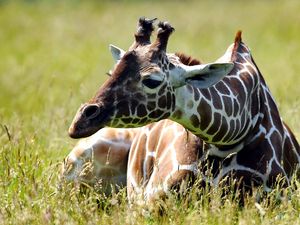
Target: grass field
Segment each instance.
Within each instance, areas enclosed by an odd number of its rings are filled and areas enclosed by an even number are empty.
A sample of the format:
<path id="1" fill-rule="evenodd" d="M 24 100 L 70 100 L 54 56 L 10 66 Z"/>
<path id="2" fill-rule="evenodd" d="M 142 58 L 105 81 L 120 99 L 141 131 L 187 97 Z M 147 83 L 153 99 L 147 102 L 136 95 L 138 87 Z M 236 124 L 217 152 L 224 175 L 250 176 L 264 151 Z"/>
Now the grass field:
<path id="1" fill-rule="evenodd" d="M 92 96 L 106 77 L 105 73 L 111 68 L 113 61 L 108 50 L 108 44 L 112 43 L 126 49 L 132 42 L 137 20 L 140 16 L 155 17 L 170 21 L 176 30 L 169 42 L 169 52 L 182 51 L 208 62 L 219 57 L 232 42 L 237 29 L 243 30 L 243 40 L 251 47 L 253 55 L 278 103 L 282 116 L 300 140 L 300 75 L 300 28 L 300 2 L 296 0 L 284 1 L 171 1 L 164 2 L 116 1 L 109 2 L 85 1 L 41 1 L 11 2 L 1 0 L 0 6 L 0 224 L 194 224 L 300 224 L 300 191 L 293 187 L 288 191 L 290 197 L 280 203 L 276 201 L 277 190 L 271 194 L 269 201 L 265 199 L 258 208 L 253 197 L 247 200 L 244 208 L 239 208 L 237 204 L 229 198 L 221 199 L 218 191 L 203 194 L 201 198 L 196 199 L 197 190 L 193 190 L 190 196 L 191 201 L 170 199 L 164 203 L 166 211 L 161 217 L 158 212 L 145 216 L 139 207 L 128 208 L 124 191 L 109 198 L 105 198 L 91 190 L 83 196 L 76 190 L 66 186 L 63 192 L 58 191 L 58 179 L 60 163 L 75 143 L 67 134 L 68 127 L 79 105 Z M 103 203 L 103 207 L 98 207 L 96 199 Z M 300 186 L 297 181 L 294 186 Z"/>

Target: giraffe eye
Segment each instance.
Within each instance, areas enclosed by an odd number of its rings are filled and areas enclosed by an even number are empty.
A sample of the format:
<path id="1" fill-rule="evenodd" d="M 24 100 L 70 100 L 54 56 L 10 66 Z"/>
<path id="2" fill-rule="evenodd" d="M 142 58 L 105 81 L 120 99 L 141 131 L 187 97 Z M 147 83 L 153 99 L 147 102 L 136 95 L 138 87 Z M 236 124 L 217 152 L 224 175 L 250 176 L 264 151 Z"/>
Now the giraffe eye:
<path id="1" fill-rule="evenodd" d="M 153 89 L 159 86 L 162 82 L 162 81 L 152 79 L 148 78 L 147 78 L 142 81 L 143 85 L 147 86 L 149 88 Z"/>

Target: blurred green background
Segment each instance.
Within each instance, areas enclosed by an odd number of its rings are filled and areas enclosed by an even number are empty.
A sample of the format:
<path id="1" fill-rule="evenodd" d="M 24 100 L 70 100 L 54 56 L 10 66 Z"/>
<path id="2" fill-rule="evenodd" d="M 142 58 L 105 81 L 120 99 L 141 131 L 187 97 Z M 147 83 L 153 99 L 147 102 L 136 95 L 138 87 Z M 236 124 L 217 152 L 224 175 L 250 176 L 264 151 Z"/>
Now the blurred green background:
<path id="1" fill-rule="evenodd" d="M 21 193 L 16 198 L 26 205 L 31 203 L 25 196 L 33 195 L 32 199 L 43 199 L 43 194 L 31 194 L 31 187 L 23 187 L 19 177 L 33 176 L 42 183 L 48 184 L 42 177 L 53 173 L 55 178 L 58 173 L 57 163 L 69 152 L 75 142 L 67 136 L 67 130 L 79 105 L 89 99 L 94 94 L 106 77 L 105 73 L 112 68 L 113 61 L 107 47 L 111 43 L 125 49 L 131 45 L 139 16 L 154 17 L 169 21 L 176 29 L 175 33 L 171 36 L 168 47 L 169 52 L 184 52 L 207 62 L 217 59 L 233 41 L 237 30 L 243 30 L 243 41 L 251 48 L 254 58 L 266 80 L 279 106 L 282 116 L 300 139 L 300 93 L 299 89 L 300 53 L 300 0 L 282 1 L 141 1 L 9 1 L 1 0 L 0 5 L 0 159 L 0 184 L 4 195 L 0 197 L 3 201 L 1 206 L 12 210 L 14 206 L 10 203 L 14 192 Z M 36 191 L 50 193 L 55 184 L 55 180 L 49 180 L 49 187 Z M 4 210 L 3 215 L 9 215 Z"/>

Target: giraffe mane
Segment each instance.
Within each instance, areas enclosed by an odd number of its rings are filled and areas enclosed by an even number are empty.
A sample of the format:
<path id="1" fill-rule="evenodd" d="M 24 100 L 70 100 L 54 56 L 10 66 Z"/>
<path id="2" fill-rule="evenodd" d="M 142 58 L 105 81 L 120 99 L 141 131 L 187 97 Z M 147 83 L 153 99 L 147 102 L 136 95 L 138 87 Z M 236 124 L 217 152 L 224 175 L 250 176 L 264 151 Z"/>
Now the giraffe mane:
<path id="1" fill-rule="evenodd" d="M 236 59 L 236 55 L 238 51 L 238 50 L 242 43 L 242 39 L 241 34 L 242 36 L 242 31 L 240 30 L 238 30 L 235 37 L 234 44 L 232 51 L 231 57 L 232 61 L 235 61 Z"/>
<path id="2" fill-rule="evenodd" d="M 240 30 L 238 30 L 235 37 L 235 41 L 233 42 L 237 43 L 241 43 L 242 41 L 241 34 L 242 36 L 242 31 Z"/>
<path id="3" fill-rule="evenodd" d="M 178 57 L 179 57 L 179 59 L 181 62 L 182 63 L 185 65 L 191 66 L 194 65 L 199 65 L 202 63 L 199 60 L 187 55 L 183 53 L 178 53 L 178 52 L 174 54 Z"/>

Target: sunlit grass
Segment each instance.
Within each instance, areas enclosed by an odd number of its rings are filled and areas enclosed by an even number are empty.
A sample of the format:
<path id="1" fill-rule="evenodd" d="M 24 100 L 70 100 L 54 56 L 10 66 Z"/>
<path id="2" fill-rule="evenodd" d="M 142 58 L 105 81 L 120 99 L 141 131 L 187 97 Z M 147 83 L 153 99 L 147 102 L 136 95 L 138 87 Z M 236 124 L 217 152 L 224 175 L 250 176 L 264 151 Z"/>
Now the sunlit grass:
<path id="1" fill-rule="evenodd" d="M 162 204 L 168 210 L 162 215 L 158 213 L 146 217 L 139 207 L 128 208 L 124 191 L 106 199 L 92 190 L 83 196 L 70 187 L 65 187 L 63 192 L 58 191 L 59 164 L 75 142 L 67 137 L 67 129 L 79 105 L 92 96 L 100 85 L 106 78 L 105 74 L 114 64 L 107 47 L 111 43 L 127 49 L 132 42 L 137 20 L 140 16 L 155 17 L 172 22 L 176 30 L 169 42 L 169 52 L 182 51 L 208 62 L 221 56 L 229 44 L 233 41 L 235 33 L 238 29 L 243 30 L 243 39 L 251 48 L 256 61 L 266 79 L 279 106 L 282 115 L 300 140 L 300 93 L 299 89 L 300 29 L 300 2 L 293 1 L 208 1 L 204 2 L 192 1 L 142 2 L 136 1 L 92 2 L 70 1 L 65 2 L 37 1 L 18 2 L 0 1 L 0 165 L 0 222 L 4 224 L 39 224 L 44 223 L 69 224 L 120 224 L 129 223 L 144 224 L 168 223 L 175 224 L 299 224 L 300 206 L 300 194 L 297 188 L 292 188 L 290 196 L 277 205 L 275 194 L 269 202 L 263 200 L 260 211 L 255 204 L 254 197 L 250 197 L 244 208 L 240 208 L 236 202 L 228 199 L 221 201 L 219 193 L 203 194 L 199 200 L 191 196 L 191 201 L 171 198 Z M 190 196 L 197 195 L 197 190 L 192 190 Z M 99 207 L 97 200 L 103 203 L 103 207 Z"/>

